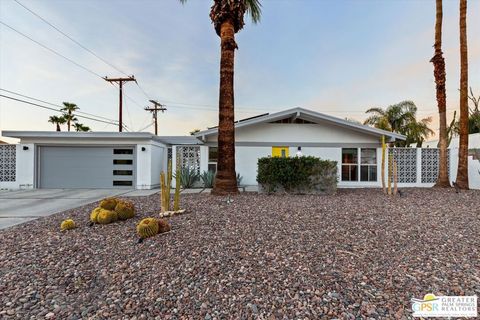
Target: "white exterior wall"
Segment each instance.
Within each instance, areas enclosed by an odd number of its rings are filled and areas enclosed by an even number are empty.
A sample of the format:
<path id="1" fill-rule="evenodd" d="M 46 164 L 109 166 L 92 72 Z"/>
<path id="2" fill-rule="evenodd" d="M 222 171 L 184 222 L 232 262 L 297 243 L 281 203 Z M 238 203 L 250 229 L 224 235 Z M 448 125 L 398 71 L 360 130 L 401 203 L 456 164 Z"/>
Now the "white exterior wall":
<path id="1" fill-rule="evenodd" d="M 166 147 L 159 144 L 138 144 L 136 147 L 136 189 L 150 189 L 158 187 L 160 183 L 160 173 L 164 168 L 165 161 L 164 156 L 166 152 Z M 145 151 L 141 150 L 145 147 Z"/>
<path id="2" fill-rule="evenodd" d="M 334 143 L 338 144 L 345 143 L 380 143 L 378 136 L 368 135 L 364 133 L 346 129 L 341 127 L 326 123 L 318 124 L 297 124 L 265 123 L 249 127 L 241 128 L 237 129 L 235 133 L 236 143 L 249 142 L 259 142 L 266 143 L 270 142 L 277 143 Z M 216 141 L 216 135 L 208 139 Z"/>
<path id="3" fill-rule="evenodd" d="M 264 157 L 271 155 L 271 147 L 236 147 L 235 154 L 236 173 L 242 175 L 241 185 L 257 185 L 256 177 L 257 175 L 257 164 L 259 158 Z"/>
<path id="4" fill-rule="evenodd" d="M 8 182 L 0 182 L 0 189 L 26 189 L 33 188 L 35 184 L 34 176 L 35 168 L 35 148 L 34 144 L 29 143 L 25 144 L 16 144 L 16 180 Z M 28 150 L 23 150 L 24 147 L 28 147 Z"/>

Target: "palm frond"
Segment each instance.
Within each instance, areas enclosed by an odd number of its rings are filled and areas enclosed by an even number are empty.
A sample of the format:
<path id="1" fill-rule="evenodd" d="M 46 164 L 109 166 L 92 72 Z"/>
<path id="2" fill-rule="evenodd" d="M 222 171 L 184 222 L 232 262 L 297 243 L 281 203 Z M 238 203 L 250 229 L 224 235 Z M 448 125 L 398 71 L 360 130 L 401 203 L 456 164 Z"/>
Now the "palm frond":
<path id="1" fill-rule="evenodd" d="M 262 8 L 261 4 L 259 0 L 245 0 L 246 9 L 246 13 L 251 17 L 252 21 L 252 22 L 256 24 L 260 22 L 261 16 Z"/>

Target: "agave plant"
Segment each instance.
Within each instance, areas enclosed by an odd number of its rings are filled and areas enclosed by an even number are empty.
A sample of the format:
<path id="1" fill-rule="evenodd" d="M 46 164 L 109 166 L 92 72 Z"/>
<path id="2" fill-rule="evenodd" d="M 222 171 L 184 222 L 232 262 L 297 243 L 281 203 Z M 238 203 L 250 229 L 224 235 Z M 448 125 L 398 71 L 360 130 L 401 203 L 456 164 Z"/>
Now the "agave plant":
<path id="1" fill-rule="evenodd" d="M 200 177 L 202 181 L 204 188 L 212 188 L 214 183 L 215 175 L 216 174 L 212 171 L 204 171 L 201 175 Z"/>
<path id="2" fill-rule="evenodd" d="M 237 173 L 236 178 L 237 182 L 237 186 L 240 186 L 241 184 L 241 182 L 243 178 L 239 173 Z"/>
<path id="3" fill-rule="evenodd" d="M 195 171 L 197 170 L 192 170 L 189 168 L 182 168 L 180 171 L 180 182 L 181 186 L 185 189 L 194 187 L 195 182 L 197 182 L 200 178 L 200 174 Z M 173 176 L 176 178 L 176 175 Z"/>

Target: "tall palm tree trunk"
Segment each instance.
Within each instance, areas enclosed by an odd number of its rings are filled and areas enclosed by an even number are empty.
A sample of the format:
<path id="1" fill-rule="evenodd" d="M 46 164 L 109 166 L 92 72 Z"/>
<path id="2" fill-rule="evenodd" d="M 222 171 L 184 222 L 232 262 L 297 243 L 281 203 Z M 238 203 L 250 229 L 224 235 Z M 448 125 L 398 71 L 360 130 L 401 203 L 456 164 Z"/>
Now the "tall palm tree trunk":
<path id="1" fill-rule="evenodd" d="M 460 105 L 459 144 L 458 167 L 456 182 L 456 185 L 461 189 L 469 189 L 468 172 L 468 120 L 469 116 L 468 103 L 468 62 L 467 39 L 467 25 L 466 21 L 467 9 L 467 0 L 460 0 L 460 19 L 459 23 L 460 27 L 460 58 L 461 64 L 460 87 Z"/>
<path id="2" fill-rule="evenodd" d="M 218 146 L 218 152 L 223 155 L 218 157 L 217 173 L 212 193 L 219 195 L 238 193 L 235 169 L 235 144 L 234 121 L 234 56 L 237 46 L 235 40 L 235 32 L 233 23 L 228 20 L 222 23 L 220 31 L 221 45 L 220 76 L 219 115 Z"/>
<path id="3" fill-rule="evenodd" d="M 440 125 L 439 130 L 439 173 L 435 187 L 450 187 L 447 164 L 447 131 L 446 108 L 446 77 L 445 62 L 441 48 L 442 42 L 442 25 L 443 15 L 442 0 L 436 0 L 436 13 L 435 36 L 435 45 L 434 43 L 435 52 L 433 57 L 430 61 L 434 64 L 434 74 L 436 85 L 436 96 L 438 108 Z"/>
<path id="4" fill-rule="evenodd" d="M 71 112 L 69 109 L 68 113 L 69 117 L 68 118 L 67 127 L 68 125 L 68 130 L 70 133 L 71 125 L 71 121 L 70 123 L 71 117 Z"/>

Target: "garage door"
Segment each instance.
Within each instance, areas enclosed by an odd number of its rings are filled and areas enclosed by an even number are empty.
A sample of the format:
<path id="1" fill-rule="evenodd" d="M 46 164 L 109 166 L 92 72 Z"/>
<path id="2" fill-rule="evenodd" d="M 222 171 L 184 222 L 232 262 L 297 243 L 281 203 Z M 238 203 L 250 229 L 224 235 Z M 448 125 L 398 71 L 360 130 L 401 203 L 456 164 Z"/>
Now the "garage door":
<path id="1" fill-rule="evenodd" d="M 132 188 L 134 185 L 134 147 L 50 147 L 44 146 L 39 148 L 38 165 L 38 186 L 41 188 L 116 188 L 123 187 Z"/>

